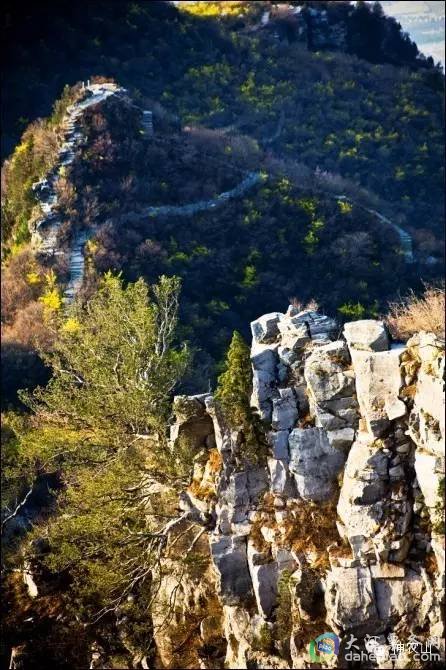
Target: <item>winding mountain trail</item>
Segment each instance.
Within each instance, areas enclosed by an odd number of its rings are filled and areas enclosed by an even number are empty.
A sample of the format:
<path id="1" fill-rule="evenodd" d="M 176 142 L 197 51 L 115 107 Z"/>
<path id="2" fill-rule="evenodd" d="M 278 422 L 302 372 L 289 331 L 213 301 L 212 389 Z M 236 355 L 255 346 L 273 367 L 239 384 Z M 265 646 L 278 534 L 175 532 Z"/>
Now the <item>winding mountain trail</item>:
<path id="1" fill-rule="evenodd" d="M 57 234 L 63 222 L 57 210 L 58 204 L 57 184 L 65 169 L 73 163 L 77 147 L 85 140 L 79 126 L 79 120 L 86 109 L 103 101 L 113 95 L 127 95 L 127 90 L 111 83 L 89 85 L 85 89 L 86 97 L 69 106 L 63 124 L 64 132 L 64 142 L 59 151 L 58 161 L 45 178 L 33 185 L 33 190 L 39 200 L 43 216 L 35 225 L 32 235 L 32 241 L 38 252 L 44 255 L 60 255 L 64 253 L 57 245 Z M 141 213 L 141 217 L 174 216 L 191 216 L 197 213 L 219 207 L 231 199 L 241 195 L 264 179 L 260 172 L 249 172 L 241 182 L 232 189 L 221 193 L 214 198 L 176 206 L 153 206 L 146 209 Z M 84 247 L 89 236 L 86 231 L 79 231 L 73 240 L 69 254 L 69 264 L 70 278 L 64 292 L 64 299 L 67 304 L 71 303 L 82 284 L 84 273 Z M 152 111 L 142 110 L 142 129 L 149 135 L 153 134 L 153 126 Z"/>
<path id="2" fill-rule="evenodd" d="M 110 96 L 126 94 L 126 90 L 112 83 L 91 84 L 84 88 L 85 97 L 66 108 L 66 115 L 63 122 L 64 136 L 64 142 L 59 151 L 58 159 L 54 167 L 46 177 L 33 185 L 33 190 L 39 200 L 42 211 L 44 216 L 35 224 L 35 228 L 32 232 L 32 243 L 36 246 L 38 253 L 45 255 L 60 255 L 64 252 L 57 248 L 57 234 L 63 222 L 57 211 L 58 202 L 57 187 L 58 182 L 64 171 L 74 160 L 76 150 L 84 138 L 79 126 L 79 120 L 86 109 L 102 102 Z M 66 302 L 71 302 L 83 279 L 84 265 L 83 247 L 87 238 L 86 232 L 79 232 L 76 237 L 71 247 L 69 260 L 70 278 L 64 294 Z M 146 116 L 146 126 L 151 125 L 151 112 L 149 117 Z"/>
<path id="3" fill-rule="evenodd" d="M 411 235 L 405 230 L 377 211 L 366 207 L 349 197 L 344 195 L 335 195 L 334 197 L 339 200 L 353 204 L 376 217 L 383 223 L 387 224 L 395 230 L 399 236 L 401 248 L 405 258 L 406 263 L 412 263 L 415 261 L 413 251 L 413 241 Z"/>
<path id="4" fill-rule="evenodd" d="M 83 281 L 85 260 L 84 253 L 84 246 L 88 239 L 88 235 L 86 231 L 82 231 L 77 234 L 71 247 L 69 269 L 70 267 L 70 278 L 68 283 L 64 292 L 65 301 L 68 303 L 72 302 L 76 293 L 81 286 Z"/>
<path id="5" fill-rule="evenodd" d="M 149 207 L 141 213 L 141 216 L 149 216 L 153 217 L 158 216 L 174 215 L 181 216 L 190 216 L 200 212 L 216 208 L 224 204 L 229 200 L 240 196 L 264 179 L 260 172 L 249 172 L 245 178 L 233 189 L 221 193 L 212 199 L 199 201 L 183 205 L 173 206 L 175 205 L 157 206 L 153 206 Z"/>
<path id="6" fill-rule="evenodd" d="M 73 162 L 76 150 L 83 139 L 78 123 L 80 117 L 86 109 L 103 101 L 113 95 L 126 93 L 125 89 L 111 83 L 93 84 L 85 88 L 86 97 L 69 106 L 66 111 L 66 116 L 63 122 L 64 134 L 64 142 L 59 151 L 59 157 L 54 167 L 46 177 L 33 185 L 33 190 L 40 201 L 40 205 L 44 216 L 35 224 L 35 228 L 32 234 L 32 239 L 38 248 L 39 253 L 53 255 L 61 252 L 57 250 L 57 234 L 62 222 L 56 210 L 58 205 L 57 184 L 64 170 Z"/>
<path id="7" fill-rule="evenodd" d="M 84 90 L 85 96 L 67 108 L 65 118 L 63 122 L 64 138 L 56 164 L 46 177 L 33 185 L 33 190 L 39 200 L 43 216 L 35 225 L 32 235 L 32 241 L 41 255 L 59 255 L 65 253 L 57 246 L 57 234 L 63 222 L 57 210 L 58 204 L 57 184 L 67 167 L 74 161 L 76 150 L 84 139 L 79 124 L 79 120 L 86 109 L 104 101 L 111 96 L 127 95 L 127 90 L 113 83 L 87 85 Z M 170 205 L 150 206 L 137 215 L 142 217 L 178 216 L 185 217 L 220 207 L 230 200 L 239 197 L 265 179 L 261 172 L 249 171 L 235 187 L 218 195 L 214 198 L 180 205 Z M 83 281 L 85 260 L 84 255 L 84 248 L 89 236 L 88 231 L 78 231 L 73 241 L 69 254 L 69 265 L 70 277 L 64 292 L 64 299 L 67 304 L 72 302 Z M 402 250 L 407 263 L 414 263 L 412 238 L 409 233 L 375 210 L 369 209 L 345 195 L 336 195 L 337 200 L 346 201 L 360 207 L 394 229 L 398 233 Z M 142 110 L 142 129 L 149 135 L 153 134 L 152 111 Z M 282 117 L 279 121 L 279 129 L 283 122 Z"/>
<path id="8" fill-rule="evenodd" d="M 140 213 L 139 217 L 178 216 L 191 216 L 199 212 L 210 210 L 221 206 L 231 199 L 238 197 L 263 180 L 261 173 L 250 172 L 238 185 L 229 191 L 223 192 L 214 198 L 214 199 L 176 206 L 152 206 Z M 66 303 L 70 303 L 74 298 L 76 293 L 81 286 L 83 279 L 85 259 L 84 256 L 84 248 L 89 236 L 86 231 L 81 231 L 77 235 L 71 247 L 69 267 L 70 269 L 70 279 L 64 293 Z"/>

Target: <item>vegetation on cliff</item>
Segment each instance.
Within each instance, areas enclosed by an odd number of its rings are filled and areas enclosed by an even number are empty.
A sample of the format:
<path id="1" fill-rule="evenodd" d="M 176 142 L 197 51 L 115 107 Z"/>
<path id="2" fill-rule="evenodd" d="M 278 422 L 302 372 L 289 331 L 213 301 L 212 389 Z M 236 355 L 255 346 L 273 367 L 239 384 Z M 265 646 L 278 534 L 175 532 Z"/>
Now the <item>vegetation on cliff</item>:
<path id="1" fill-rule="evenodd" d="M 386 321 L 394 338 L 405 341 L 412 335 L 421 331 L 432 332 L 444 340 L 445 336 L 445 292 L 444 287 L 432 286 L 428 286 L 422 295 L 417 295 L 412 291 L 408 296 L 401 300 L 391 303 Z"/>
<path id="2" fill-rule="evenodd" d="M 58 496 L 46 501 L 46 520 L 35 528 L 32 542 L 23 547 L 25 558 L 31 560 L 37 571 L 63 588 L 58 601 L 66 615 L 92 623 L 125 611 L 128 595 L 135 601 L 131 616 L 135 618 L 132 632 L 134 644 L 138 644 L 138 630 L 150 637 L 150 627 L 138 629 L 138 617 L 145 618 L 148 604 L 156 592 L 152 572 L 159 563 L 168 514 L 175 518 L 175 459 L 169 451 L 166 440 L 166 428 L 172 393 L 188 362 L 188 350 L 175 345 L 179 288 L 179 279 L 163 277 L 150 290 L 142 279 L 125 287 L 117 276 L 106 275 L 97 292 L 84 307 L 77 306 L 53 323 L 57 331 L 51 351 L 44 358 L 53 375 L 46 387 L 24 395 L 23 400 L 33 412 L 26 417 L 6 414 L 2 468 L 6 478 L 3 503 L 5 537 L 9 537 L 9 547 L 4 556 L 7 568 L 17 564 L 17 542 L 9 531 L 21 510 L 15 504 L 30 496 L 43 480 L 55 479 Z M 151 483 L 161 481 L 161 489 L 151 492 Z"/>

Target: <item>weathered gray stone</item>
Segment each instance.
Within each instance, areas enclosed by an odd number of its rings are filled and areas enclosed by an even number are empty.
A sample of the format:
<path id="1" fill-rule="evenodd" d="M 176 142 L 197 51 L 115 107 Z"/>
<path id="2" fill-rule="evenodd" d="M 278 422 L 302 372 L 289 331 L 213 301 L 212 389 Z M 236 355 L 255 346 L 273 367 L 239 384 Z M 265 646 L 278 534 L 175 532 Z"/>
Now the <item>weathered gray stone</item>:
<path id="1" fill-rule="evenodd" d="M 311 339 L 309 330 L 307 324 L 303 322 L 297 315 L 291 316 L 286 315 L 279 323 L 278 328 L 281 334 L 281 341 L 283 345 L 288 347 L 293 350 L 297 351 L 306 345 Z"/>
<path id="2" fill-rule="evenodd" d="M 349 322 L 344 325 L 344 335 L 350 349 L 378 352 L 389 350 L 389 340 L 386 328 L 382 321 L 370 320 L 358 320 L 360 321 Z"/>
<path id="3" fill-rule="evenodd" d="M 389 470 L 389 476 L 391 480 L 397 480 L 404 479 L 405 477 L 405 473 L 404 468 L 400 465 L 396 465 L 398 466 L 392 467 Z"/>
<path id="4" fill-rule="evenodd" d="M 349 449 L 354 440 L 355 436 L 355 429 L 347 427 L 327 432 L 328 439 L 332 447 L 338 449 L 345 450 Z"/>
<path id="5" fill-rule="evenodd" d="M 327 611 L 327 621 L 336 632 L 353 632 L 357 634 L 364 634 L 372 630 L 377 634 L 384 630 L 384 623 L 380 621 L 379 613 L 376 606 L 372 578 L 369 568 L 363 567 L 351 567 L 347 568 L 333 567 L 327 576 L 325 599 L 325 603 Z"/>
<path id="6" fill-rule="evenodd" d="M 386 351 L 378 352 L 357 351 L 352 348 L 351 352 L 353 365 L 356 376 L 356 390 L 361 413 L 365 419 L 369 432 L 376 436 L 380 436 L 386 431 L 390 424 L 390 420 L 385 408 L 391 407 L 396 403 L 403 384 L 402 374 L 400 367 L 400 358 L 405 348 L 401 347 Z"/>
<path id="7" fill-rule="evenodd" d="M 278 355 L 279 359 L 284 367 L 284 373 L 281 375 L 284 381 L 286 378 L 287 368 L 293 364 L 298 358 L 298 353 L 291 348 L 287 346 L 278 346 Z"/>
<path id="8" fill-rule="evenodd" d="M 360 433 L 350 450 L 344 470 L 343 481 L 340 493 L 337 510 L 342 523 L 339 527 L 341 535 L 348 539 L 356 557 L 373 547 L 370 540 L 377 546 L 381 546 L 379 531 L 382 525 L 384 513 L 384 506 L 383 501 L 387 492 L 388 470 L 388 459 L 374 444 L 367 435 Z M 389 545 L 392 538 L 389 538 Z"/>
<path id="9" fill-rule="evenodd" d="M 224 634 L 226 639 L 232 641 L 232 644 L 227 644 L 227 649 L 225 663 L 228 667 L 236 667 L 245 668 L 247 656 L 252 642 L 252 632 L 251 617 L 247 610 L 241 607 L 232 607 L 223 605 L 223 612 Z"/>
<path id="10" fill-rule="evenodd" d="M 417 450 L 415 453 L 415 470 L 420 488 L 424 498 L 424 502 L 427 507 L 432 508 L 439 506 L 442 496 L 440 489 L 440 482 L 444 475 L 444 463 L 442 458 L 433 454 Z"/>
<path id="11" fill-rule="evenodd" d="M 279 334 L 278 324 L 284 315 L 281 313 L 275 312 L 273 313 L 266 314 L 251 322 L 251 330 L 254 340 L 259 343 L 264 343 L 276 341 Z"/>
<path id="12" fill-rule="evenodd" d="M 346 458 L 342 451 L 333 448 L 330 444 L 324 430 L 317 428 L 298 429 L 291 431 L 289 438 L 290 462 L 290 470 L 294 475 L 298 491 L 302 498 L 309 500 L 326 500 L 334 493 L 337 475 L 344 463 Z"/>
<path id="13" fill-rule="evenodd" d="M 270 617 L 277 600 L 278 565 L 275 561 L 265 562 L 264 555 L 257 551 L 252 543 L 248 539 L 248 549 L 247 554 L 249 570 L 251 576 L 253 588 L 259 614 L 266 619 Z"/>
<path id="14" fill-rule="evenodd" d="M 270 421 L 272 414 L 272 397 L 277 396 L 276 385 L 277 345 L 263 345 L 254 343 L 251 352 L 251 360 L 253 368 L 253 388 L 251 398 L 251 406 L 257 409 L 262 419 Z"/>
<path id="15" fill-rule="evenodd" d="M 279 329 L 282 335 L 294 334 L 302 339 L 298 346 L 304 346 L 306 338 L 316 339 L 322 336 L 328 340 L 332 338 L 337 329 L 337 324 L 335 320 L 311 310 L 305 310 L 292 315 L 285 315 L 279 325 Z"/>
<path id="16" fill-rule="evenodd" d="M 355 395 L 355 382 L 353 370 L 349 369 L 350 359 L 349 351 L 345 342 L 338 340 L 316 348 L 307 359 L 305 365 L 305 379 L 307 383 L 310 402 L 310 410 L 316 419 L 316 426 L 331 431 L 336 431 L 346 428 L 356 428 L 359 422 L 358 405 Z"/>
<path id="17" fill-rule="evenodd" d="M 421 364 L 417 373 L 416 390 L 413 409 L 410 416 L 409 423 L 411 436 L 417 444 L 425 450 L 440 456 L 444 454 L 445 426 L 445 412 L 444 373 L 445 363 L 444 344 L 437 339 L 432 333 L 420 333 L 407 342 L 408 351 L 413 351 L 415 357 L 420 359 Z"/>
<path id="18" fill-rule="evenodd" d="M 288 439 L 289 434 L 288 430 L 282 430 L 278 431 L 270 431 L 268 434 L 268 442 L 272 450 L 273 458 L 287 461 L 289 460 Z"/>
<path id="19" fill-rule="evenodd" d="M 282 347 L 285 347 L 298 354 L 302 353 L 302 350 L 311 340 L 308 328 L 304 325 L 295 326 L 286 319 L 278 323 L 281 334 L 281 343 Z"/>
<path id="20" fill-rule="evenodd" d="M 246 550 L 246 538 L 234 536 L 213 536 L 210 542 L 211 555 L 216 569 L 219 581 L 219 594 L 223 603 L 227 605 L 236 605 L 245 602 L 252 595 L 252 585 L 248 565 Z"/>
<path id="21" fill-rule="evenodd" d="M 288 430 L 293 427 L 298 416 L 298 412 L 296 404 L 296 400 L 292 388 L 285 388 L 283 389 L 279 389 L 279 398 L 273 399 L 272 422 L 272 427 L 276 430 Z"/>
<path id="22" fill-rule="evenodd" d="M 404 417 L 407 412 L 407 408 L 404 402 L 396 398 L 386 398 L 385 403 L 385 409 L 387 416 L 389 420 L 393 420 Z"/>
<path id="23" fill-rule="evenodd" d="M 339 369 L 344 369 L 349 366 L 351 359 L 348 347 L 344 340 L 335 340 L 337 341 L 332 341 L 314 350 L 311 354 L 309 358 L 311 361 L 322 361 L 325 363 L 332 363 L 337 371 Z"/>
<path id="24" fill-rule="evenodd" d="M 294 498 L 297 494 L 295 484 L 289 473 L 288 465 L 288 461 L 269 458 L 268 461 L 268 468 L 270 473 L 271 485 L 271 490 L 274 494 Z"/>
<path id="25" fill-rule="evenodd" d="M 422 576 L 414 572 L 409 570 L 404 579 L 378 579 L 374 580 L 374 587 L 377 609 L 380 619 L 386 627 L 393 627 L 404 617 L 409 620 L 411 620 L 411 624 L 422 624 L 426 615 L 426 607 L 427 603 L 423 596 L 425 588 Z M 415 617 L 417 621 L 412 620 Z"/>
<path id="26" fill-rule="evenodd" d="M 251 506 L 257 504 L 259 496 L 267 490 L 269 482 L 268 474 L 265 467 L 259 466 L 249 466 L 247 469 L 247 489 Z"/>
<path id="27" fill-rule="evenodd" d="M 276 363 L 277 363 L 277 351 L 278 345 L 260 345 L 254 342 L 251 351 L 250 357 L 253 368 L 257 370 L 262 370 L 267 372 L 274 376 Z"/>
<path id="28" fill-rule="evenodd" d="M 302 317 L 308 325 L 311 337 L 313 340 L 321 336 L 325 339 L 333 339 L 338 329 L 338 325 L 336 321 L 328 316 L 317 313 L 312 311 L 302 313 Z"/>
<path id="29" fill-rule="evenodd" d="M 346 422 L 339 416 L 329 413 L 331 412 L 326 411 L 320 406 L 316 404 L 312 403 L 311 408 L 312 413 L 315 417 L 315 423 L 316 427 L 323 428 L 327 431 L 336 431 L 341 429 L 346 426 Z"/>
<path id="30" fill-rule="evenodd" d="M 246 521 L 250 500 L 247 486 L 248 482 L 246 471 L 231 473 L 228 484 L 221 493 L 220 500 L 220 506 L 228 506 L 229 516 L 230 523 L 241 523 Z"/>
<path id="31" fill-rule="evenodd" d="M 272 413 L 272 398 L 275 393 L 274 384 L 274 377 L 271 377 L 267 372 L 253 370 L 253 389 L 250 402 L 252 407 L 257 409 L 261 418 L 267 421 L 271 421 Z"/>
<path id="32" fill-rule="evenodd" d="M 337 341 L 317 348 L 313 351 L 306 361 L 305 366 L 305 379 L 308 385 L 310 392 L 318 405 L 338 397 L 351 397 L 355 390 L 355 384 L 353 375 L 348 375 L 344 373 L 345 368 L 348 364 L 349 356 L 346 344 L 342 341 Z"/>
<path id="33" fill-rule="evenodd" d="M 375 579 L 399 579 L 404 578 L 406 570 L 403 565 L 398 565 L 391 563 L 378 563 L 370 566 L 371 575 Z"/>

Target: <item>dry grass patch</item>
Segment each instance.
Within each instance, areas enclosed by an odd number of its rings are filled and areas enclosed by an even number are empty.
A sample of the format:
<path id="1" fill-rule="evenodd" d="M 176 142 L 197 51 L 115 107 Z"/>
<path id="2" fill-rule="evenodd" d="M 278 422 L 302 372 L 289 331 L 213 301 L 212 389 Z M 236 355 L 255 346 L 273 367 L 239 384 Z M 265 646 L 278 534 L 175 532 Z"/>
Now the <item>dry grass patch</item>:
<path id="1" fill-rule="evenodd" d="M 428 554 L 426 554 L 425 561 L 425 568 L 428 574 L 432 577 L 434 577 L 438 575 L 438 566 L 436 558 L 434 553 L 432 552 Z"/>
<path id="2" fill-rule="evenodd" d="M 389 313 L 385 319 L 393 338 L 406 341 L 411 336 L 420 331 L 432 332 L 441 338 L 445 338 L 445 291 L 444 287 L 426 286 L 424 294 L 418 297 L 412 290 L 407 297 L 398 302 L 391 303 L 389 307 Z"/>
<path id="3" fill-rule="evenodd" d="M 313 554 L 317 558 L 312 562 L 312 567 L 324 573 L 329 566 L 327 547 L 339 541 L 339 535 L 336 525 L 336 502 L 331 500 L 326 502 L 315 503 L 309 502 L 300 502 L 293 508 L 292 513 L 286 523 L 283 538 L 284 545 L 290 546 L 297 554 L 301 553 L 307 555 Z"/>
<path id="4" fill-rule="evenodd" d="M 220 472 L 223 463 L 221 455 L 217 448 L 210 450 L 209 455 L 209 462 L 208 460 L 210 472 L 214 473 L 216 474 Z"/>

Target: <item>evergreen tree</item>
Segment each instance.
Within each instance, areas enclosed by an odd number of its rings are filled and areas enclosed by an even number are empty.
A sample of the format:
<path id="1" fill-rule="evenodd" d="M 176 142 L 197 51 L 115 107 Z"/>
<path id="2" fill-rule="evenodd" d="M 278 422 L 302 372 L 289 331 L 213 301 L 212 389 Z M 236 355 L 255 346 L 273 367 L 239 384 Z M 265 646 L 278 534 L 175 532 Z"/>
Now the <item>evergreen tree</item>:
<path id="1" fill-rule="evenodd" d="M 258 417 L 252 410 L 250 406 L 250 398 L 252 390 L 252 375 L 250 359 L 250 349 L 240 334 L 235 330 L 225 359 L 225 370 L 219 377 L 217 390 L 215 396 L 220 402 L 230 427 L 241 431 L 242 440 L 240 455 L 255 463 L 263 463 L 266 452 L 266 441 L 263 427 Z"/>
<path id="2" fill-rule="evenodd" d="M 250 416 L 250 396 L 252 388 L 251 379 L 250 350 L 248 346 L 239 332 L 234 331 L 230 345 L 226 356 L 225 365 L 225 371 L 218 377 L 218 389 L 216 393 L 216 398 L 220 401 L 226 416 L 232 427 L 238 427 L 244 424 Z"/>

